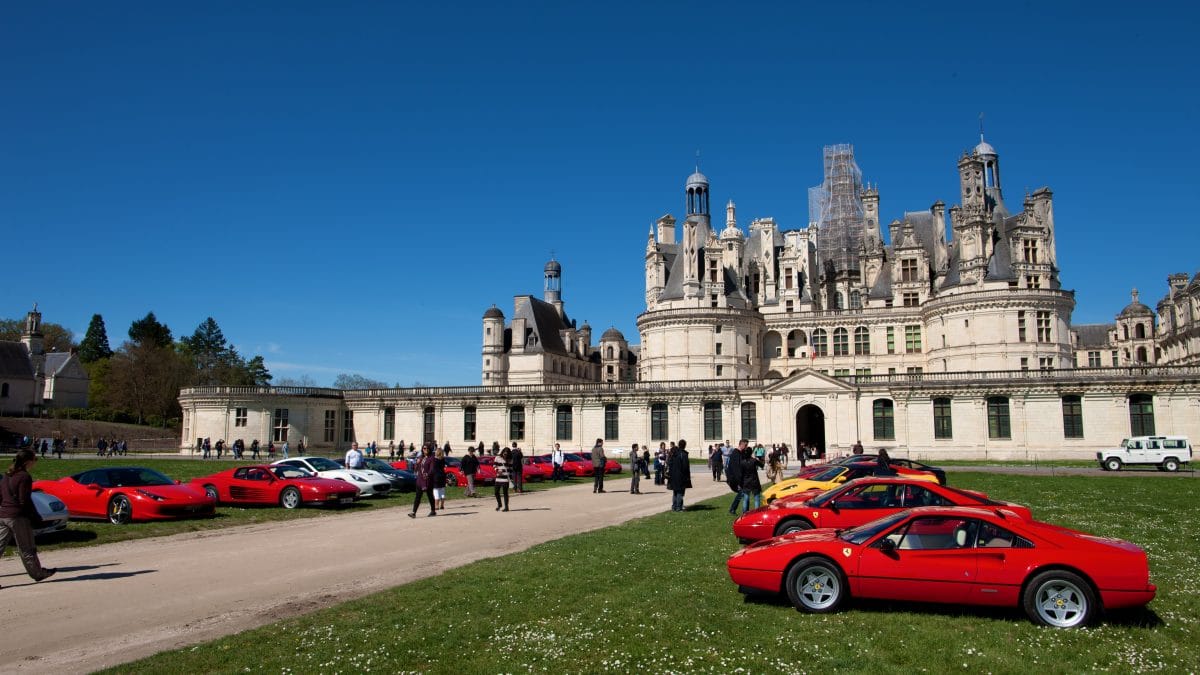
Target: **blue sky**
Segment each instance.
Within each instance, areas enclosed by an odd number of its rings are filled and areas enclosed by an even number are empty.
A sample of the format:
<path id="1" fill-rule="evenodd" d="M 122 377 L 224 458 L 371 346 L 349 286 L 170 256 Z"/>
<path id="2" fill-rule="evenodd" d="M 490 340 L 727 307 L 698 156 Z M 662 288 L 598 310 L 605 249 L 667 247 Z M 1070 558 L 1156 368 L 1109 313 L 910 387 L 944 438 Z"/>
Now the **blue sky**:
<path id="1" fill-rule="evenodd" d="M 999 150 L 1006 198 L 1017 209 L 1024 191 L 1048 184 L 1055 193 L 1058 255 L 1064 286 L 1078 291 L 1074 323 L 1111 321 L 1136 285 L 1151 306 L 1166 292 L 1166 274 L 1200 268 L 1194 182 L 1200 149 L 1195 6 L 1088 3 L 747 3 L 72 3 L 8 3 L 0 13 L 0 219 L 10 271 L 0 298 L 0 317 L 18 318 L 38 301 L 46 319 L 83 333 L 92 313 L 103 314 L 115 348 L 133 320 L 152 310 L 179 336 L 212 315 L 243 354 L 262 353 L 276 377 L 309 376 L 323 385 L 344 371 L 398 384 L 473 384 L 479 382 L 481 315 L 493 302 L 510 314 L 513 294 L 541 294 L 542 268 L 552 251 L 562 265 L 566 311 L 601 332 L 612 324 L 636 341 L 636 316 L 644 307 L 643 253 L 648 226 L 658 215 L 683 212 L 683 185 L 699 148 L 716 206 L 735 199 L 743 228 L 754 217 L 773 216 L 787 229 L 807 224 L 807 188 L 820 182 L 822 145 L 853 142 L 865 179 L 878 184 L 884 221 L 957 197 L 956 158 L 978 140 L 978 114 L 984 111 L 988 141 Z"/>

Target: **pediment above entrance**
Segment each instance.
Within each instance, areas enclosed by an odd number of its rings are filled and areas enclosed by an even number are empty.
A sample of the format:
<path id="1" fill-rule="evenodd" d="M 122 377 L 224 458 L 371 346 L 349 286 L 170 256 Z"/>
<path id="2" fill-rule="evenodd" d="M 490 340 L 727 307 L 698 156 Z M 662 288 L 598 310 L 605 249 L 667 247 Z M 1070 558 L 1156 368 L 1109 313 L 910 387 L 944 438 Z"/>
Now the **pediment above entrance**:
<path id="1" fill-rule="evenodd" d="M 854 387 L 842 380 L 832 377 L 813 369 L 805 369 L 764 387 L 764 393 L 811 393 L 850 392 L 854 391 Z"/>

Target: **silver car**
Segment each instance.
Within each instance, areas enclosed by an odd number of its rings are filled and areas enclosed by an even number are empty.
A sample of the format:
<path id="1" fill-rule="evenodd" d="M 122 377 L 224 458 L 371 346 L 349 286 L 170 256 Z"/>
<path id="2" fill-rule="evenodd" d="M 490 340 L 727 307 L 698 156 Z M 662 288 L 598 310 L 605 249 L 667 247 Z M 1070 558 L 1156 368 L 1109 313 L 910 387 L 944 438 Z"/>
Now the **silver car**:
<path id="1" fill-rule="evenodd" d="M 45 524 L 34 531 L 35 536 L 40 536 L 64 530 L 68 524 L 69 516 L 66 504 L 56 497 L 39 491 L 31 492 L 32 500 Z"/>

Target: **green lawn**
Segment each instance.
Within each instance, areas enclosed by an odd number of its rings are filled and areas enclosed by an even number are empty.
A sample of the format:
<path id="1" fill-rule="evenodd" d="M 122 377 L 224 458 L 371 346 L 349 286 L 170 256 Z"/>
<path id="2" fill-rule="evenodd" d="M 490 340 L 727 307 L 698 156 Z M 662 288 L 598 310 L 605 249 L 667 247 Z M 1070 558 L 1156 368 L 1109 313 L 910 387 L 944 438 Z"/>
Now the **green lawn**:
<path id="1" fill-rule="evenodd" d="M 412 507 L 413 492 L 405 492 L 382 498 L 363 499 L 350 506 L 334 509 L 323 507 L 306 507 L 290 510 L 277 507 L 240 507 L 220 505 L 214 517 L 206 518 L 150 522 L 137 522 L 122 526 L 113 525 L 105 521 L 72 521 L 65 531 L 39 538 L 37 543 L 40 550 L 45 551 L 198 531 L 203 531 L 264 522 L 316 517 L 349 510 L 365 512 L 396 506 Z M 128 456 L 103 459 L 47 459 L 39 461 L 34 471 L 35 479 L 54 479 L 105 465 L 114 466 L 123 465 L 153 468 L 173 479 L 187 482 L 192 478 L 210 475 L 232 467 L 252 463 L 248 461 L 219 460 L 167 459 Z M 446 500 L 460 499 L 465 488 L 447 488 Z M 526 483 L 527 491 L 535 491 L 562 484 L 546 483 Z"/>
<path id="2" fill-rule="evenodd" d="M 1064 631 L 1035 627 L 1016 611 L 853 602 L 840 614 L 816 616 L 798 613 L 784 602 L 746 601 L 730 583 L 723 562 L 737 547 L 731 535 L 724 497 L 681 514 L 665 513 L 620 526 L 549 542 L 517 554 L 488 560 L 313 614 L 119 667 L 111 672 L 401 672 L 480 673 L 531 671 L 566 672 L 707 672 L 794 673 L 819 671 L 1049 673 L 1161 671 L 1194 673 L 1200 666 L 1200 585 L 1196 571 L 1200 517 L 1192 480 L 1064 476 L 1027 477 L 955 472 L 951 484 L 985 490 L 995 497 L 1026 503 L 1043 519 L 1097 533 L 1131 539 L 1147 549 L 1159 595 L 1147 611 L 1121 613 L 1085 630 Z"/>

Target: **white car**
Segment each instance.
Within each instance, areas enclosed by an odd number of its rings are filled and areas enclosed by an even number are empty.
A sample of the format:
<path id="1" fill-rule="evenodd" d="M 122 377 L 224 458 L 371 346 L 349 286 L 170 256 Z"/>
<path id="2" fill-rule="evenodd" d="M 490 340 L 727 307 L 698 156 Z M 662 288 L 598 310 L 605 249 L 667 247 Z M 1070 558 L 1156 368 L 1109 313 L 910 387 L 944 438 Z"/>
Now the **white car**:
<path id="1" fill-rule="evenodd" d="M 315 473 L 322 478 L 340 480 L 351 484 L 358 488 L 361 496 L 384 496 L 390 493 L 392 485 L 390 480 L 378 472 L 372 470 L 346 469 L 329 458 L 312 456 L 306 456 L 276 461 L 273 465 L 285 465 L 303 468 Z"/>
<path id="2" fill-rule="evenodd" d="M 67 527 L 69 518 L 68 510 L 64 502 L 52 495 L 39 491 L 33 491 L 30 496 L 40 516 L 45 523 L 43 527 L 33 530 L 36 537 L 60 531 Z"/>
<path id="3" fill-rule="evenodd" d="M 1181 463 L 1190 462 L 1192 458 L 1192 448 L 1187 438 L 1183 436 L 1140 436 L 1124 439 L 1118 448 L 1104 450 L 1097 453 L 1097 458 L 1102 469 L 1112 471 L 1120 470 L 1123 465 L 1155 465 L 1159 470 L 1174 472 L 1179 470 Z"/>

